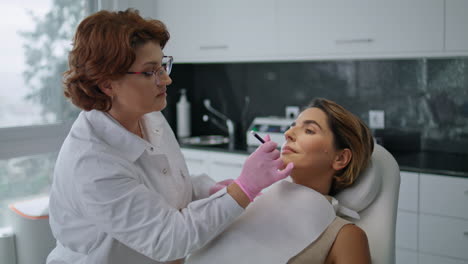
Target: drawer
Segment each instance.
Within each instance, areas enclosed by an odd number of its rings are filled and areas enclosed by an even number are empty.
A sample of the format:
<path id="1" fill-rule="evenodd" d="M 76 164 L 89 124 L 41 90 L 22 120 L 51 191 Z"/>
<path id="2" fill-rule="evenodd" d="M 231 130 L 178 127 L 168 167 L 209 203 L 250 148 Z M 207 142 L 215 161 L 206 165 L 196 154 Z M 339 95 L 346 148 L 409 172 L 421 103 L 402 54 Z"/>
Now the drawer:
<path id="1" fill-rule="evenodd" d="M 418 217 L 417 213 L 413 213 L 399 210 L 397 213 L 396 234 L 396 247 L 399 248 L 417 250 L 417 245 Z"/>
<path id="2" fill-rule="evenodd" d="M 399 264 L 414 264 L 418 263 L 418 255 L 417 251 L 406 250 L 402 249 L 396 249 L 395 256 L 396 262 L 394 263 Z"/>
<path id="3" fill-rule="evenodd" d="M 468 178 L 461 178 L 445 176 L 440 176 L 428 174 L 420 174 L 420 212 L 436 214 L 446 216 L 453 216 L 468 219 Z"/>
<path id="4" fill-rule="evenodd" d="M 421 253 L 426 253 L 463 259 L 468 261 L 468 220 L 424 214 L 420 214 L 419 219 L 419 249 Z"/>
<path id="5" fill-rule="evenodd" d="M 419 263 L 426 264 L 468 264 L 468 261 L 457 259 L 445 257 L 431 255 L 425 254 L 419 254 Z M 408 263 L 417 263 L 415 262 L 405 262 Z"/>
<path id="6" fill-rule="evenodd" d="M 407 172 L 401 172 L 400 175 L 401 175 L 400 188 L 399 197 L 398 208 L 415 212 L 419 211 L 418 210 L 418 199 L 419 173 Z"/>

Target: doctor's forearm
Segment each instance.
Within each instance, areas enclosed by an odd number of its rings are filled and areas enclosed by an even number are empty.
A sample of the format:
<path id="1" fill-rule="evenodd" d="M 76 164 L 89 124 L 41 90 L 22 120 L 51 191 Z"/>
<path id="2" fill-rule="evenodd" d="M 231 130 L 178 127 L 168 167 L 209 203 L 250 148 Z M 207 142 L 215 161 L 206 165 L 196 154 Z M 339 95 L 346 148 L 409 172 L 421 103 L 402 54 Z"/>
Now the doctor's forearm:
<path id="1" fill-rule="evenodd" d="M 250 199 L 249 198 L 236 183 L 231 183 L 227 188 L 227 192 L 242 208 L 246 208 L 250 203 Z"/>

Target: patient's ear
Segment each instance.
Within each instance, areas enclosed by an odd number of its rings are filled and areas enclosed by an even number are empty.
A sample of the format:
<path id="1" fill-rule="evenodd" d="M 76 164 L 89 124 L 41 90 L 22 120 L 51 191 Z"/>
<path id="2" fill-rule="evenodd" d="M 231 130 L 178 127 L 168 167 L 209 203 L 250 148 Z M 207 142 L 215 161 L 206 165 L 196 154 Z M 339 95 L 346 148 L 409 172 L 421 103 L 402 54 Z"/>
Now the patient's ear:
<path id="1" fill-rule="evenodd" d="M 101 91 L 102 92 L 108 96 L 112 98 L 114 96 L 114 92 L 113 85 L 112 81 L 108 80 L 107 80 L 102 83 L 103 84 L 98 85 L 98 86 Z"/>
<path id="2" fill-rule="evenodd" d="M 334 170 L 338 171 L 346 167 L 350 161 L 352 157 L 352 153 L 350 149 L 349 148 L 345 148 L 345 149 L 338 151 L 334 161 L 333 162 L 332 166 Z"/>

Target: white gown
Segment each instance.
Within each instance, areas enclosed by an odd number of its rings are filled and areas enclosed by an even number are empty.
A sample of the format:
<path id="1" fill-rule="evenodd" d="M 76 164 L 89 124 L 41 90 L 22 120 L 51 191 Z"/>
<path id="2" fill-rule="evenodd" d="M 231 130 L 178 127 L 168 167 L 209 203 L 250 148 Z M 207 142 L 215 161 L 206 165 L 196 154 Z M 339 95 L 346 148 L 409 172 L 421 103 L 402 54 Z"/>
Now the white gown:
<path id="1" fill-rule="evenodd" d="M 257 198 L 236 221 L 220 235 L 200 250 L 190 255 L 185 264 L 224 263 L 222 264 L 253 263 L 284 264 L 319 237 L 336 217 L 334 206 L 321 194 L 310 188 L 290 182 L 284 180 L 275 184 L 266 192 Z"/>

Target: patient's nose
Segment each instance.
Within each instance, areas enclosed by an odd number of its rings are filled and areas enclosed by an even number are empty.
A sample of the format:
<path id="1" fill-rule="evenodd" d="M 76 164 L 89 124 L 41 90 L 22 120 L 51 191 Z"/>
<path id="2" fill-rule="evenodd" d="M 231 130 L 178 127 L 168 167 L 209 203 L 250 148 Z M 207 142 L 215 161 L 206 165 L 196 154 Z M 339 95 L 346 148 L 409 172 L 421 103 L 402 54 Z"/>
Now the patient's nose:
<path id="1" fill-rule="evenodd" d="M 295 136 L 292 130 L 292 128 L 290 128 L 284 133 L 286 141 L 295 141 Z"/>

